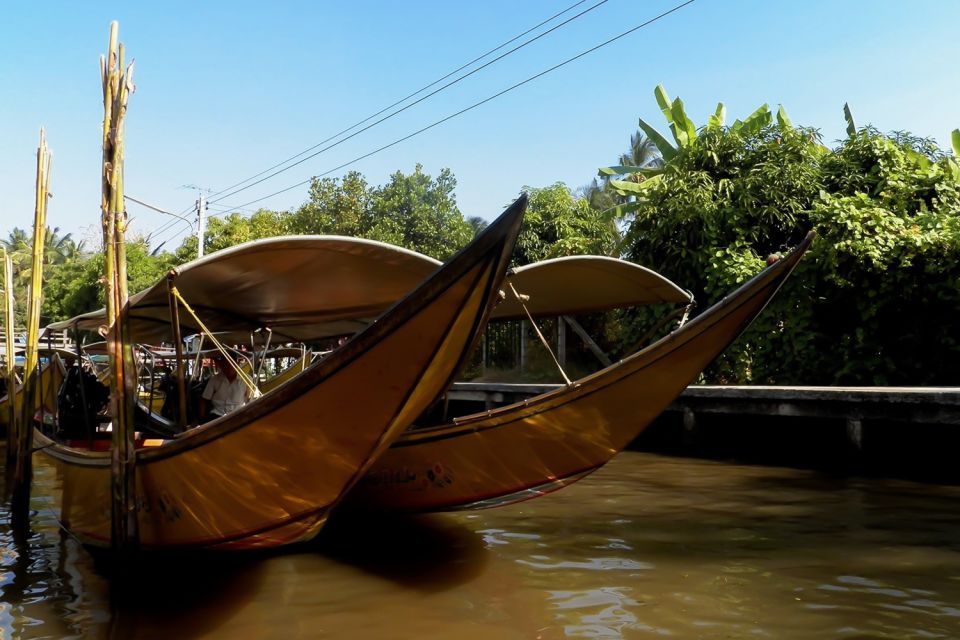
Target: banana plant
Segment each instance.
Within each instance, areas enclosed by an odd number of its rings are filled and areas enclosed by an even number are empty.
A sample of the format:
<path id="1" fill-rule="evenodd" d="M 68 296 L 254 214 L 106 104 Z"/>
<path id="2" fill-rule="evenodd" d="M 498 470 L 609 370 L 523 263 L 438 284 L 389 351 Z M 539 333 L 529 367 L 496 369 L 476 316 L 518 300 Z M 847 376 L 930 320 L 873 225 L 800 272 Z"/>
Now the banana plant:
<path id="1" fill-rule="evenodd" d="M 726 107 L 721 101 L 717 106 L 715 113 L 709 116 L 707 128 L 721 128 L 725 126 L 726 114 Z"/>
<path id="2" fill-rule="evenodd" d="M 847 123 L 846 132 L 850 138 L 856 135 L 857 128 L 850 108 L 848 103 L 845 102 L 843 112 L 844 110 L 844 116 Z"/>
<path id="3" fill-rule="evenodd" d="M 694 144 L 698 135 L 697 127 L 687 114 L 683 102 L 679 97 L 671 101 L 663 85 L 659 83 L 654 90 L 654 97 L 669 126 L 674 142 L 672 143 L 652 125 L 643 119 L 639 119 L 639 126 L 647 137 L 654 142 L 665 163 L 669 163 L 681 150 Z M 642 199 L 644 192 L 660 180 L 666 168 L 617 165 L 599 169 L 599 174 L 610 188 L 621 197 Z M 729 131 L 746 136 L 752 135 L 772 123 L 773 115 L 766 102 L 743 120 L 737 120 L 730 126 Z M 721 101 L 708 119 L 706 129 L 724 128 L 726 121 L 726 107 Z M 776 118 L 779 127 L 783 130 L 791 129 L 793 125 L 783 106 L 779 105 Z M 628 213 L 637 206 L 637 202 L 628 202 L 616 208 L 621 210 L 617 215 Z M 621 175 L 630 177 L 622 180 Z"/>
<path id="4" fill-rule="evenodd" d="M 768 104 L 764 103 L 742 121 L 738 119 L 730 126 L 730 131 L 745 136 L 753 135 L 771 123 L 773 117 L 770 111 Z"/>
<path id="5" fill-rule="evenodd" d="M 778 110 L 776 116 L 778 125 L 782 131 L 794 128 L 792 122 L 787 114 L 785 109 L 782 105 L 778 105 Z"/>
<path id="6" fill-rule="evenodd" d="M 951 142 L 953 153 L 953 157 L 947 160 L 947 166 L 952 176 L 957 183 L 960 183 L 960 128 L 952 130 L 951 135 Z"/>

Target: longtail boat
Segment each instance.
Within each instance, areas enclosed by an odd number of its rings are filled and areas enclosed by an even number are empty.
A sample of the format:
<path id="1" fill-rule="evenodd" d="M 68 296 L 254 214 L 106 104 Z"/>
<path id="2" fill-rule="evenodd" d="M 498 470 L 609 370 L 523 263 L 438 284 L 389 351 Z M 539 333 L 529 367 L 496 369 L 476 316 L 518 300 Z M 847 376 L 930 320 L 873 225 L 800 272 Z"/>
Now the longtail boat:
<path id="1" fill-rule="evenodd" d="M 285 249 L 300 252 L 313 257 L 304 260 L 316 276 L 312 280 L 318 289 L 327 292 L 285 319 L 286 325 L 275 330 L 280 335 L 320 338 L 340 335 L 344 330 L 368 324 L 371 316 L 385 307 L 441 264 L 437 261 L 421 254 L 366 240 L 332 236 L 301 236 L 282 239 Z M 520 298 L 504 293 L 490 315 L 490 320 L 512 320 L 528 317 L 546 317 L 562 314 L 577 314 L 642 305 L 663 304 L 682 305 L 677 311 L 687 309 L 693 300 L 691 294 L 655 272 L 636 264 L 603 256 L 568 256 L 522 266 L 509 271 L 507 280 L 513 289 L 523 292 Z M 290 367 L 257 383 L 261 392 L 272 390 L 292 379 L 313 357 L 325 357 L 329 352 L 311 354 L 301 347 L 269 350 L 253 357 L 259 361 L 275 357 L 299 357 Z M 140 322 L 163 326 L 162 300 L 141 298 L 132 306 L 132 314 Z M 178 430 L 174 423 L 149 410 L 145 400 L 139 407 L 138 417 L 143 428 L 158 434 L 172 434 Z M 193 298 L 205 299 L 212 308 L 218 294 L 214 287 L 199 288 L 188 282 L 184 285 Z M 88 314 L 78 319 L 81 328 L 92 328 L 103 321 L 102 315 Z M 229 341 L 242 343 L 252 336 L 235 331 L 219 334 Z M 193 273 L 193 283 L 207 283 L 207 270 L 199 266 Z M 250 262 L 242 249 L 230 257 L 232 261 Z M 245 268 L 262 270 L 268 267 L 249 265 Z M 140 333 L 149 332 L 149 324 L 143 324 Z M 168 359 L 171 348 L 164 347 Z M 208 274 L 216 281 L 216 272 Z"/>
<path id="2" fill-rule="evenodd" d="M 330 510 L 371 465 L 449 383 L 467 356 L 487 318 L 507 267 L 527 201 L 522 197 L 467 247 L 381 315 L 371 312 L 376 320 L 327 357 L 306 367 L 298 376 L 231 413 L 172 439 L 136 450 L 136 499 L 140 545 L 146 548 L 201 547 L 240 549 L 275 546 L 306 540 L 318 534 Z M 217 319 L 212 325 L 235 331 L 268 326 L 290 338 L 306 339 L 310 324 L 297 314 L 305 305 L 315 308 L 313 282 L 297 269 L 308 268 L 310 255 L 290 249 L 282 239 L 212 254 L 170 274 L 175 285 L 193 293 L 198 318 Z M 38 455 L 51 459 L 62 481 L 59 517 L 67 529 L 90 545 L 107 545 L 110 541 L 110 454 L 59 443 L 37 431 Z M 170 333 L 170 317 L 165 314 L 168 282 L 162 282 L 131 298 L 129 311 L 132 336 L 137 343 Z M 273 263 L 286 276 L 272 281 L 261 278 L 264 265 Z M 219 265 L 227 265 L 216 282 L 208 281 Z M 216 298 L 202 298 L 204 287 L 217 294 Z M 62 324 L 78 328 L 80 318 Z M 324 314 L 323 320 L 338 321 L 334 314 Z M 207 274 L 201 279 L 193 278 L 201 269 Z M 247 261 L 230 261 L 239 254 Z M 330 290 L 318 282 L 321 293 Z"/>
<path id="3" fill-rule="evenodd" d="M 796 266 L 815 235 L 811 232 L 793 251 L 685 325 L 647 347 L 599 371 L 560 388 L 516 404 L 456 419 L 452 423 L 408 431 L 383 455 L 350 494 L 344 506 L 413 512 L 488 508 L 537 497 L 569 485 L 603 466 L 642 432 L 763 310 Z"/>

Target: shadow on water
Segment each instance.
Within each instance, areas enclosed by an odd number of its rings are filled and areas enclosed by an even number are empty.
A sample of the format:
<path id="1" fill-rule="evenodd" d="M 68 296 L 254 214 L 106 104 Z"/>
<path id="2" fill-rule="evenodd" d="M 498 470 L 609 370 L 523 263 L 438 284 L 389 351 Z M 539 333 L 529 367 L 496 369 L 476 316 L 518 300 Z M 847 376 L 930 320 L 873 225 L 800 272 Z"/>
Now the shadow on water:
<path id="1" fill-rule="evenodd" d="M 90 550 L 60 531 L 42 511 L 31 514 L 35 526 L 26 530 L 11 527 L 9 513 L 4 505 L 0 512 L 0 637 L 102 637 L 119 638 L 166 637 L 189 638 L 200 637 L 217 628 L 258 591 L 261 580 L 262 555 L 199 553 L 139 553 L 132 558 L 132 566 L 120 573 L 111 565 L 108 552 Z M 121 581 L 116 578 L 121 573 L 127 576 Z"/>
<path id="2" fill-rule="evenodd" d="M 92 558 L 94 571 L 108 583 L 110 615 L 108 638 L 174 637 L 181 638 L 201 637 L 219 628 L 258 593 L 262 583 L 264 563 L 268 556 L 262 553 L 236 554 L 196 551 L 158 552 L 141 552 L 132 558 L 133 566 L 127 566 L 120 570 L 113 563 L 108 551 L 89 551 Z"/>
<path id="3" fill-rule="evenodd" d="M 488 554 L 481 535 L 449 518 L 427 515 L 391 516 L 346 512 L 334 514 L 312 546 L 319 553 L 335 561 L 391 581 L 397 585 L 427 593 L 442 591 L 469 582 L 482 573 L 488 561 Z"/>

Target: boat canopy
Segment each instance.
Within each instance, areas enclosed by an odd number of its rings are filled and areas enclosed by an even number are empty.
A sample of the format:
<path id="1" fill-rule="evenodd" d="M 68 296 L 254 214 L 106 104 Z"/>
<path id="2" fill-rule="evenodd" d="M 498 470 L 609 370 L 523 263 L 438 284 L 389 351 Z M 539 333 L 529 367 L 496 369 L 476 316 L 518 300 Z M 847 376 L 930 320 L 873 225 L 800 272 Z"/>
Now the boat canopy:
<path id="1" fill-rule="evenodd" d="M 182 296 L 210 331 L 232 333 L 245 343 L 251 331 L 269 327 L 276 341 L 309 341 L 358 332 L 440 267 L 440 262 L 422 254 L 376 241 L 336 236 L 288 236 L 253 241 L 217 252 L 172 270 L 173 282 Z M 509 278 L 533 316 L 576 314 L 645 304 L 690 302 L 690 294 L 653 271 L 631 263 L 603 256 L 574 256 L 544 261 L 515 269 Z M 131 337 L 134 342 L 155 343 L 172 338 L 167 280 L 162 280 L 130 298 Z M 96 331 L 106 322 L 103 309 L 50 325 L 53 330 L 73 328 Z M 494 319 L 522 318 L 526 314 L 508 286 L 503 301 L 491 312 Z M 180 309 L 181 334 L 199 333 L 203 330 L 184 308 Z"/>
<path id="2" fill-rule="evenodd" d="M 516 268 L 508 276 L 508 281 L 524 299 L 524 304 L 532 315 L 536 317 L 579 314 L 633 306 L 662 303 L 688 304 L 692 299 L 691 294 L 652 270 L 630 262 L 603 256 L 569 256 L 539 262 Z M 506 283 L 505 299 L 493 310 L 492 317 L 496 319 L 524 318 L 525 313 L 520 303 Z"/>
<path id="3" fill-rule="evenodd" d="M 336 236 L 291 236 L 257 240 L 214 253 L 174 269 L 173 282 L 182 296 L 207 327 L 214 332 L 249 332 L 265 327 L 271 328 L 275 339 L 306 341 L 357 332 L 438 269 L 441 263 L 418 253 L 376 241 Z M 165 279 L 130 298 L 131 337 L 134 342 L 151 343 L 170 339 L 171 331 L 169 296 Z M 106 321 L 103 309 L 51 325 L 54 330 L 70 328 L 96 330 Z M 181 307 L 179 312 L 182 334 L 201 333 L 202 329 L 187 311 Z"/>

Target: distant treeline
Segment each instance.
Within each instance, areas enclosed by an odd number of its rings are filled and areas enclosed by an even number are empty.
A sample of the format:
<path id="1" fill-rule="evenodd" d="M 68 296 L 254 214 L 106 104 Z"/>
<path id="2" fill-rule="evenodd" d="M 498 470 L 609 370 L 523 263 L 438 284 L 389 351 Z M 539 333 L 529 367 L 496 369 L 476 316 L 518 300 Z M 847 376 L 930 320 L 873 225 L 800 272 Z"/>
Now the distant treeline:
<path id="1" fill-rule="evenodd" d="M 728 126 L 722 103 L 703 127 L 694 126 L 679 99 L 671 101 L 660 86 L 654 94 L 671 130 L 672 142 L 644 120 L 615 166 L 601 169 L 598 179 L 574 191 L 561 183 L 529 191 L 530 206 L 514 259 L 518 265 L 558 256 L 588 253 L 619 256 L 658 271 L 694 293 L 701 311 L 762 269 L 770 255 L 784 252 L 812 228 L 820 236 L 790 282 L 752 328 L 705 373 L 704 381 L 732 383 L 960 385 L 960 343 L 956 320 L 960 311 L 960 131 L 954 131 L 954 153 L 943 152 L 932 140 L 856 126 L 847 108 L 848 137 L 831 148 L 823 144 L 818 130 L 794 125 L 782 107 L 774 114 L 766 105 Z M 383 186 L 370 185 L 358 172 L 312 181 L 306 202 L 292 211 L 260 210 L 250 215 L 230 213 L 209 218 L 204 251 L 211 252 L 254 239 L 287 234 L 332 234 L 356 236 L 394 243 L 443 260 L 464 245 L 486 224 L 481 217 L 466 217 L 456 205 L 454 173 L 446 169 L 434 178 L 417 165 L 412 173 L 395 172 Z M 52 229 L 47 232 L 44 303 L 45 322 L 69 317 L 103 305 L 102 257 Z M 146 238 L 133 239 L 128 250 L 130 289 L 134 292 L 156 281 L 171 267 L 196 257 L 196 238 L 190 236 L 175 251 L 151 250 Z M 650 320 L 650 311 L 632 309 L 593 322 L 613 352 L 634 341 Z M 29 235 L 16 228 L 5 242 L 17 262 L 18 298 L 23 298 L 29 273 Z"/>

